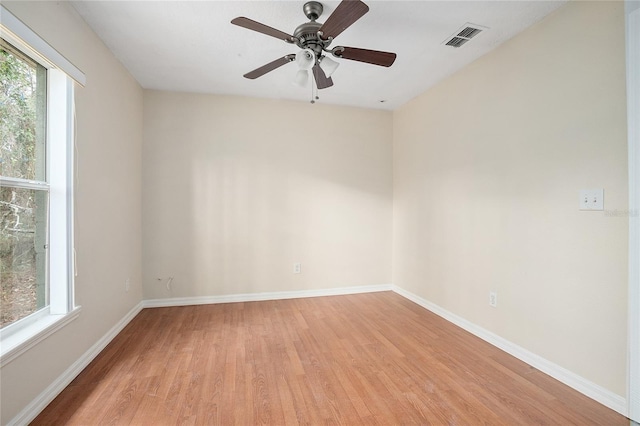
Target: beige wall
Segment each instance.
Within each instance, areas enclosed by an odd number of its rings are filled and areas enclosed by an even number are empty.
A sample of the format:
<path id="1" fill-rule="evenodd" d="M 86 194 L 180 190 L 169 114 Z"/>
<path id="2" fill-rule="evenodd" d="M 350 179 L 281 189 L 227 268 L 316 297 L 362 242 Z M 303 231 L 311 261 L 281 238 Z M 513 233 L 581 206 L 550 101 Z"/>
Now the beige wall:
<path id="1" fill-rule="evenodd" d="M 388 112 L 296 102 L 261 100 L 237 97 L 144 91 L 143 198 L 143 277 L 145 298 L 215 296 L 248 293 L 327 289 L 340 287 L 389 284 L 391 280 L 392 175 L 391 163 L 392 114 Z M 302 274 L 293 274 L 293 262 L 302 263 Z M 169 276 L 174 276 L 170 292 L 165 286 Z"/>
<path id="2" fill-rule="evenodd" d="M 142 89 L 68 4 L 53 2 L 1 2 L 6 7 L 83 71 L 87 78 L 86 88 L 76 88 L 77 128 L 76 249 L 77 253 L 76 303 L 82 306 L 80 317 L 1 369 L 1 425 L 13 418 L 129 312 L 142 298 L 141 275 L 141 191 Z M 125 280 L 131 278 L 131 290 L 125 293 Z"/>
<path id="3" fill-rule="evenodd" d="M 394 112 L 394 284 L 436 304 L 622 396 L 626 395 L 627 219 L 600 212 L 578 211 L 579 189 L 605 188 L 605 210 L 627 209 L 627 174 L 623 2 L 571 2 L 544 20 Z M 498 291 L 498 308 L 488 307 L 489 290 Z"/>

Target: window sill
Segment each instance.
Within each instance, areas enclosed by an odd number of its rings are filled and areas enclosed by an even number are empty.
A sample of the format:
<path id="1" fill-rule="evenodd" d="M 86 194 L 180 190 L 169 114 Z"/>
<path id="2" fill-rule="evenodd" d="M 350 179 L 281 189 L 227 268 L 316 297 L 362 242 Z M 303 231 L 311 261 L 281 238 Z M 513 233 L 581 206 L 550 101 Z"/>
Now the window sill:
<path id="1" fill-rule="evenodd" d="M 82 307 L 78 306 L 68 313 L 60 315 L 47 315 L 21 330 L 2 339 L 0 343 L 0 369 L 37 344 L 76 319 L 79 315 L 81 308 Z"/>

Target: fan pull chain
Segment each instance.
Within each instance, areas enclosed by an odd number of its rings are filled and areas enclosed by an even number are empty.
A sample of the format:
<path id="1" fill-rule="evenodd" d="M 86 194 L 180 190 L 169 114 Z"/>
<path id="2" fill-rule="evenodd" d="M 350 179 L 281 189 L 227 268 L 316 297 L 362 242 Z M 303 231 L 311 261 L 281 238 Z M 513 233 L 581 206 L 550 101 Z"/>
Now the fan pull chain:
<path id="1" fill-rule="evenodd" d="M 312 75 L 311 78 L 311 99 L 310 103 L 315 105 L 315 101 L 318 100 L 319 100 L 319 96 L 317 94 L 317 88 L 315 82 L 315 75 Z"/>

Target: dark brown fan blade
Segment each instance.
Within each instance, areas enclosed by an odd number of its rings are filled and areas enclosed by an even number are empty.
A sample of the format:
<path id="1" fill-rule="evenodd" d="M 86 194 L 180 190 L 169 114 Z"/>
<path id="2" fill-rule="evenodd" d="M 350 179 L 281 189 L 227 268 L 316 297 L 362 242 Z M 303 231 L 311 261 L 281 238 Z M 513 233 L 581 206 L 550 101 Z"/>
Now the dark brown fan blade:
<path id="1" fill-rule="evenodd" d="M 324 89 L 333 86 L 333 82 L 330 77 L 326 77 L 325 73 L 320 66 L 316 64 L 313 68 L 313 72 L 316 83 L 318 89 Z"/>
<path id="2" fill-rule="evenodd" d="M 232 24 L 271 36 L 288 42 L 293 42 L 294 38 L 290 35 L 281 31 L 245 17 L 237 17 L 231 21 Z"/>
<path id="3" fill-rule="evenodd" d="M 335 38 L 355 22 L 368 12 L 369 8 L 366 4 L 359 0 L 343 0 L 325 22 L 320 29 L 323 38 L 327 39 L 331 37 Z"/>
<path id="4" fill-rule="evenodd" d="M 245 78 L 251 79 L 255 79 L 288 63 L 293 61 L 295 58 L 295 54 L 291 54 L 283 57 L 279 58 L 252 71 L 244 75 Z"/>
<path id="5" fill-rule="evenodd" d="M 349 47 L 338 47 L 334 49 L 334 55 L 340 58 L 358 61 L 381 66 L 390 67 L 394 62 L 396 58 L 396 54 L 394 53 Z"/>

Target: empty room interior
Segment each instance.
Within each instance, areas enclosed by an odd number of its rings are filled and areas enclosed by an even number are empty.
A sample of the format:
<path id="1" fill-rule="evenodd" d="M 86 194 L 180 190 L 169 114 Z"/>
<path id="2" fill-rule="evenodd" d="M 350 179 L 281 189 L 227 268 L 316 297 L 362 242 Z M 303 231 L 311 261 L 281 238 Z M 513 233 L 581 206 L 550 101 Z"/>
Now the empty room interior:
<path id="1" fill-rule="evenodd" d="M 0 153 L 2 289 L 0 424 L 582 424 L 627 424 L 640 421 L 640 222 L 640 2 L 636 1 L 242 1 L 2 1 L 0 21 L 2 32 L 2 149 Z M 32 105 L 34 131 L 13 130 L 14 105 Z M 20 78 L 27 78 L 27 88 L 17 93 Z"/>

